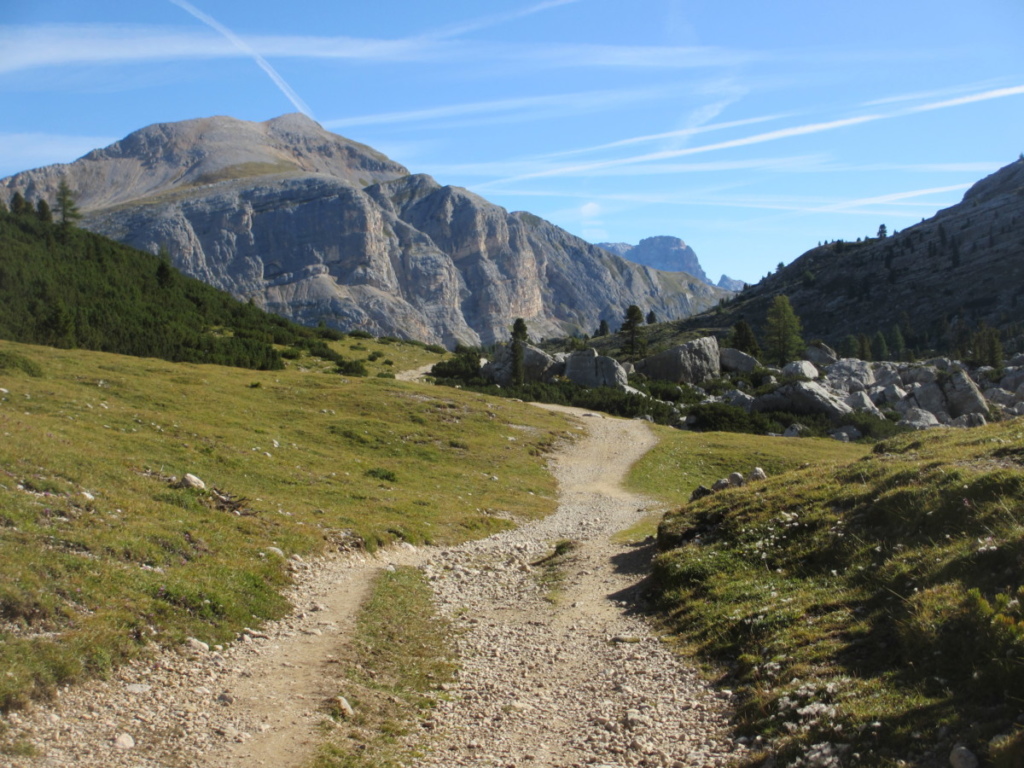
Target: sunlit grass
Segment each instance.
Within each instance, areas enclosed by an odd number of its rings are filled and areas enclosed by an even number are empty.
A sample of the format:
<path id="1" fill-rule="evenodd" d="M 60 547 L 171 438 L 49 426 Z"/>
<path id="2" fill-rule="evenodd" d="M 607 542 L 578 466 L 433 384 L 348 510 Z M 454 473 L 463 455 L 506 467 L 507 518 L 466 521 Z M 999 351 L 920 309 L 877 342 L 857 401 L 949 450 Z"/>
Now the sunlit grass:
<path id="1" fill-rule="evenodd" d="M 280 591 L 290 580 L 286 562 L 270 548 L 302 556 L 358 545 L 371 550 L 391 542 L 448 544 L 482 536 L 552 512 L 556 489 L 542 457 L 565 432 L 565 417 L 515 402 L 377 378 L 356 378 L 292 369 L 271 373 L 0 343 L 0 349 L 38 368 L 41 376 L 27 375 L 24 365 L 4 364 L 0 375 L 0 465 L 0 669 L 0 708 L 7 709 L 86 676 L 104 675 L 151 643 L 174 645 L 190 635 L 214 643 L 232 639 L 242 626 L 281 615 L 287 608 Z M 397 366 L 431 353 L 416 347 L 399 356 L 399 345 L 362 340 L 363 346 L 389 349 Z M 176 488 L 171 479 L 193 472 L 207 484 L 205 492 Z"/>
<path id="2" fill-rule="evenodd" d="M 843 765 L 895 765 L 899 761 L 944 760 L 955 741 L 967 742 L 976 753 L 1006 760 L 1021 759 L 1018 719 L 1024 687 L 1024 469 L 1024 425 L 1017 421 L 971 430 L 938 430 L 892 438 L 861 459 L 816 464 L 688 504 L 665 517 L 658 537 L 664 551 L 655 561 L 655 578 L 668 622 L 688 648 L 721 667 L 724 684 L 741 694 L 737 728 L 743 735 L 771 739 L 772 749 L 758 750 L 750 764 L 772 751 L 785 766 L 813 744 L 832 744 L 843 752 Z"/>

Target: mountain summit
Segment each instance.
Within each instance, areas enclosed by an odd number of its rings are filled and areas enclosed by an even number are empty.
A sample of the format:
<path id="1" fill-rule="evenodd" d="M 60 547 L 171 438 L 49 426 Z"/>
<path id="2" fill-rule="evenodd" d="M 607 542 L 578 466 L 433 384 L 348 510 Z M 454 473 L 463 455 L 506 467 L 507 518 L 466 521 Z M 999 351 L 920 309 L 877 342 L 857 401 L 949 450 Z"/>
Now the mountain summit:
<path id="1" fill-rule="evenodd" d="M 328 132 L 306 116 L 294 114 L 259 123 L 215 117 L 149 126 L 71 163 L 28 171 L 0 180 L 0 196 L 54 200 L 62 178 L 74 189 L 87 228 L 152 253 L 165 249 L 182 271 L 301 323 L 409 337 L 430 342 L 484 344 L 506 339 L 514 318 L 523 317 L 536 337 L 591 332 L 603 319 L 616 324 L 631 303 L 668 320 L 700 312 L 728 294 L 684 273 L 668 273 L 634 264 L 586 242 L 527 212 L 511 213 L 462 188 L 440 185 L 429 176 L 417 175 L 370 148 Z"/>
<path id="2" fill-rule="evenodd" d="M 670 236 L 655 236 L 642 239 L 635 247 L 626 243 L 598 243 L 599 246 L 633 262 L 660 270 L 674 272 L 685 272 L 697 277 L 703 282 L 711 284 L 699 262 L 697 255 L 692 248 L 679 238 Z"/>

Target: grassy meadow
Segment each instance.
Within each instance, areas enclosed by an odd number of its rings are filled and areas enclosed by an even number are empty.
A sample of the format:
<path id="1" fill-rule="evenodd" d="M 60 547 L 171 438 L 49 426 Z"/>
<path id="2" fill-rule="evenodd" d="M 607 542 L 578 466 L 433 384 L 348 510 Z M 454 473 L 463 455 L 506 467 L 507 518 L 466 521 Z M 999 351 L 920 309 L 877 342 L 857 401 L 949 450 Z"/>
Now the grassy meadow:
<path id="1" fill-rule="evenodd" d="M 1020 766 L 1024 760 L 1024 609 L 1024 422 L 1016 420 L 969 430 L 940 430 L 902 435 L 877 444 L 870 453 L 798 469 L 691 503 L 667 515 L 660 529 L 654 577 L 665 620 L 685 648 L 707 660 L 721 675 L 720 682 L 739 694 L 738 731 L 751 740 L 750 766 L 777 752 L 783 766 L 812 755 L 846 765 L 946 765 L 951 748 L 959 741 L 995 766 Z M 680 436 L 715 441 L 739 436 Z M 775 441 L 776 448 L 809 440 Z"/>
<path id="2" fill-rule="evenodd" d="M 0 669 L 0 709 L 10 709 L 85 676 L 102 675 L 151 644 L 174 645 L 190 635 L 211 643 L 229 641 L 242 626 L 280 615 L 288 608 L 279 592 L 289 579 L 286 558 L 353 546 L 377 547 L 395 541 L 444 544 L 481 536 L 554 511 L 556 485 L 544 465 L 544 455 L 568 430 L 563 416 L 511 401 L 380 378 L 352 378 L 310 370 L 327 366 L 308 356 L 289 361 L 287 370 L 265 372 L 0 342 L 0 439 Z M 436 360 L 439 355 L 413 344 L 352 338 L 334 344 L 341 353 L 366 356 L 372 375 Z M 205 491 L 177 488 L 174 479 L 192 472 L 208 485 Z"/>

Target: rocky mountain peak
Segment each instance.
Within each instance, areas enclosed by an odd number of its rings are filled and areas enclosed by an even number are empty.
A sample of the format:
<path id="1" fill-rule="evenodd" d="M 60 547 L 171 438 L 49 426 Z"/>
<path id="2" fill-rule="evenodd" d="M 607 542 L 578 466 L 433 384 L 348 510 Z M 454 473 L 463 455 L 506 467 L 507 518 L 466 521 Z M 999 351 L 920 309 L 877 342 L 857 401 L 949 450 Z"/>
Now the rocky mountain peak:
<path id="1" fill-rule="evenodd" d="M 1024 155 L 1016 161 L 1002 168 L 974 184 L 964 195 L 963 202 L 970 202 L 975 205 L 985 203 L 996 197 L 1019 191 L 1024 190 Z"/>
<path id="2" fill-rule="evenodd" d="M 298 322 L 445 343 L 488 344 L 506 339 L 513 321 L 523 317 L 536 337 L 592 332 L 602 320 L 616 320 L 633 303 L 665 319 L 680 318 L 714 305 L 725 293 L 682 272 L 664 272 L 631 263 L 583 241 L 527 212 L 512 213 L 463 188 L 441 185 L 428 175 L 414 174 L 370 148 L 327 131 L 305 115 L 293 114 L 258 123 L 223 116 L 151 125 L 67 165 L 48 166 L 0 180 L 0 199 L 20 191 L 28 200 L 54 199 L 59 182 L 65 178 L 77 193 L 85 227 L 153 254 L 165 248 L 176 266 L 191 275 Z"/>
<path id="3" fill-rule="evenodd" d="M 628 260 L 663 271 L 678 272 L 685 272 L 698 278 L 705 283 L 712 284 L 700 264 L 696 254 L 682 239 L 671 236 L 654 236 L 642 239 L 635 247 L 624 243 L 600 243 L 599 246 Z"/>
<path id="4" fill-rule="evenodd" d="M 29 198 L 54 199 L 59 182 L 63 177 L 77 193 L 79 206 L 86 212 L 132 202 L 158 194 L 235 179 L 248 179 L 264 176 L 322 174 L 359 188 L 406 175 L 407 169 L 368 147 L 329 132 L 303 114 L 289 114 L 263 122 L 252 122 L 221 116 L 154 124 L 134 132 L 105 148 L 93 150 L 77 161 L 19 173 L 0 182 L 0 189 L 19 190 Z"/>

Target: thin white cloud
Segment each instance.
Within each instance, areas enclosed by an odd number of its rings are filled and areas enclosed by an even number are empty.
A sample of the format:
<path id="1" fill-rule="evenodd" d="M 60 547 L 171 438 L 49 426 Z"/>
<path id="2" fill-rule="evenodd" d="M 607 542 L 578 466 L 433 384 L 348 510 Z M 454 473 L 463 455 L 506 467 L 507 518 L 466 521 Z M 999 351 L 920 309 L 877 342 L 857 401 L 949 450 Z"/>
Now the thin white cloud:
<path id="1" fill-rule="evenodd" d="M 543 116 L 548 116 L 552 107 L 559 113 L 568 112 L 574 114 L 595 109 L 609 109 L 628 103 L 659 98 L 666 94 L 666 88 L 647 88 L 581 92 L 514 98 L 448 105 L 423 109 L 363 115 L 329 120 L 322 123 L 327 128 L 346 128 L 354 126 L 392 124 L 414 122 L 427 122 L 457 117 L 503 113 L 516 113 L 519 117 L 527 110 L 540 110 Z"/>
<path id="2" fill-rule="evenodd" d="M 974 103 L 1024 94 L 1024 85 L 995 89 L 983 92 L 909 108 L 905 112 L 905 114 L 919 113 Z"/>
<path id="3" fill-rule="evenodd" d="M 267 62 L 265 57 L 392 62 L 455 61 L 513 63 L 516 67 L 565 68 L 571 67 L 672 69 L 730 67 L 764 59 L 761 54 L 710 47 L 538 45 L 459 41 L 444 35 L 430 35 L 393 39 L 355 38 L 346 36 L 250 35 L 243 41 L 221 25 L 209 25 L 205 14 L 200 19 L 217 32 L 219 36 L 161 27 L 115 24 L 79 24 L 20 26 L 0 26 L 0 74 L 41 67 L 86 63 L 109 64 L 142 61 L 227 58 L 245 56 Z"/>
<path id="4" fill-rule="evenodd" d="M 563 167 L 541 172 L 523 174 L 516 177 L 489 182 L 481 186 L 488 186 L 501 183 L 519 181 L 535 178 L 577 174 L 607 168 L 645 163 L 702 153 L 751 145 L 797 136 L 812 134 L 873 121 L 884 117 L 880 115 L 868 115 L 858 117 L 793 127 L 732 140 L 682 149 L 656 152 L 616 159 Z"/>
<path id="5" fill-rule="evenodd" d="M 899 202 L 913 198 L 964 190 L 970 187 L 971 183 L 967 183 L 888 194 L 866 198 L 850 200 L 832 204 L 816 209 L 817 212 L 850 212 L 854 209 L 859 209 L 869 206 L 874 206 Z"/>
<path id="6" fill-rule="evenodd" d="M 203 23 L 219 33 L 241 51 L 251 57 L 298 110 L 308 116 L 313 117 L 312 111 L 309 107 L 268 61 L 241 38 L 214 18 L 203 12 L 185 0 L 168 0 L 173 4 L 181 8 Z"/>
<path id="7" fill-rule="evenodd" d="M 944 203 L 908 201 L 904 198 L 936 193 L 939 188 L 851 201 L 826 201 L 819 198 L 805 198 L 789 196 L 762 196 L 722 195 L 702 191 L 685 194 L 663 193 L 625 193 L 593 194 L 585 191 L 581 192 L 519 189 L 502 191 L 503 195 L 529 197 L 581 199 L 648 205 L 666 205 L 690 208 L 698 206 L 717 208 L 732 208 L 779 211 L 794 213 L 861 215 L 903 217 L 932 212 Z M 891 207 L 886 209 L 868 208 L 868 200 L 873 207 L 884 204 Z M 958 185 L 950 190 L 961 189 L 968 185 Z M 882 203 L 884 198 L 893 198 L 886 203 Z"/>
<path id="8" fill-rule="evenodd" d="M 422 39 L 444 39 L 456 37 L 472 32 L 491 27 L 558 7 L 576 3 L 581 0 L 546 0 L 516 11 L 503 14 L 496 14 L 452 25 L 418 36 Z"/>
<path id="9" fill-rule="evenodd" d="M 495 50 L 495 56 L 512 57 L 529 65 L 542 65 L 550 67 L 580 67 L 638 69 L 682 69 L 716 67 L 732 67 L 755 63 L 766 58 L 766 54 L 708 46 L 629 46 L 619 45 L 567 44 L 529 47 L 514 46 Z"/>
<path id="10" fill-rule="evenodd" d="M 535 178 L 576 175 L 603 169 L 655 162 L 685 156 L 759 144 L 794 137 L 815 134 L 888 119 L 1024 94 L 1024 85 L 997 89 L 885 113 L 877 113 L 786 128 L 721 142 L 682 149 L 654 152 L 622 158 L 572 165 L 485 182 L 481 187 L 487 187 Z"/>
<path id="11" fill-rule="evenodd" d="M 542 158 L 554 158 L 601 151 L 642 143 L 682 137 L 687 137 L 704 133 L 755 124 L 780 119 L 787 115 L 779 114 L 744 119 L 720 123 L 714 123 L 654 134 L 639 136 L 612 142 L 543 155 Z"/>
<path id="12" fill-rule="evenodd" d="M 897 95 L 871 100 L 859 105 L 863 107 L 869 107 L 939 98 L 978 90 L 979 88 L 990 89 L 996 84 L 991 81 L 986 81 L 972 84 Z"/>

